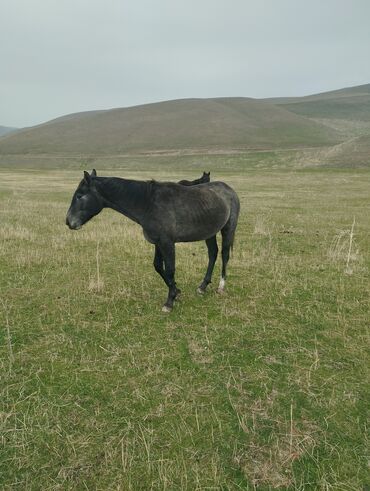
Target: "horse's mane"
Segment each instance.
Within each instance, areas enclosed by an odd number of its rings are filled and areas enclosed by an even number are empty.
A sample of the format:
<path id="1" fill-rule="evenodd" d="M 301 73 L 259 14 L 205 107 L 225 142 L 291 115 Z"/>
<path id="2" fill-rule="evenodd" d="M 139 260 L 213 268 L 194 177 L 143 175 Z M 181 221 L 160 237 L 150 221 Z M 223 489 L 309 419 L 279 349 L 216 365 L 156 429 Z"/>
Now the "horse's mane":
<path id="1" fill-rule="evenodd" d="M 109 199 L 117 201 L 124 195 L 125 199 L 129 201 L 141 202 L 144 204 L 147 200 L 151 192 L 152 184 L 156 181 L 152 180 L 148 181 L 133 180 L 116 177 L 105 177 L 103 178 L 95 178 L 99 184 L 99 190 Z"/>

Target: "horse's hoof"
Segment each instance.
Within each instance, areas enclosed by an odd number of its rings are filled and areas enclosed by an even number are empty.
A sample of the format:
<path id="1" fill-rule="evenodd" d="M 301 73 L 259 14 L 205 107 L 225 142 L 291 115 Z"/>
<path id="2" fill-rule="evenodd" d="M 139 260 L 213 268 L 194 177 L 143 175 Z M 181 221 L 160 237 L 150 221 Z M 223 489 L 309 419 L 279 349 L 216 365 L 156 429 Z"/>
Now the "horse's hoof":
<path id="1" fill-rule="evenodd" d="M 219 285 L 217 289 L 217 293 L 222 294 L 224 293 L 225 281 L 225 279 L 223 278 L 221 278 L 219 284 Z"/>
<path id="2" fill-rule="evenodd" d="M 172 308 L 165 305 L 162 307 L 162 312 L 164 312 L 168 313 L 172 311 Z"/>
<path id="3" fill-rule="evenodd" d="M 197 289 L 197 293 L 201 295 L 204 295 L 205 291 L 206 290 L 204 290 L 199 287 Z"/>
<path id="4" fill-rule="evenodd" d="M 216 291 L 217 293 L 221 295 L 225 293 L 225 290 L 222 288 L 218 288 Z"/>

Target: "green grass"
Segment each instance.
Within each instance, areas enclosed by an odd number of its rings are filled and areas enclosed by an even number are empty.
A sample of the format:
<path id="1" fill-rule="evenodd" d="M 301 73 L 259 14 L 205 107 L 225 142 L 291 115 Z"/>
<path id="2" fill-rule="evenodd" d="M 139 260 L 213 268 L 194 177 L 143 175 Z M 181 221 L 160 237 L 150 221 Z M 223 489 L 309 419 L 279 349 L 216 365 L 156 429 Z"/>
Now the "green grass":
<path id="1" fill-rule="evenodd" d="M 138 226 L 108 209 L 78 232 L 70 232 L 63 222 L 70 199 L 80 177 L 80 170 L 0 170 L 1 385 L 0 404 L 1 443 L 0 460 L 0 488 L 6 490 L 263 490 L 361 490 L 370 485 L 366 452 L 366 420 L 369 359 L 366 352 L 369 314 L 369 178 L 367 171 L 297 168 L 275 169 L 272 153 L 246 158 L 239 156 L 206 157 L 195 163 L 188 157 L 176 158 L 174 167 L 164 158 L 122 164 L 99 174 L 166 179 L 190 178 L 200 170 L 211 170 L 213 179 L 224 179 L 235 187 L 241 199 L 242 211 L 224 296 L 215 294 L 219 265 L 215 273 L 215 283 L 203 298 L 194 293 L 206 268 L 206 250 L 203 242 L 177 246 L 177 281 L 184 294 L 170 315 L 160 312 L 167 291 L 152 267 L 152 247 L 144 239 Z M 355 217 L 353 243 L 349 252 L 350 232 Z"/>

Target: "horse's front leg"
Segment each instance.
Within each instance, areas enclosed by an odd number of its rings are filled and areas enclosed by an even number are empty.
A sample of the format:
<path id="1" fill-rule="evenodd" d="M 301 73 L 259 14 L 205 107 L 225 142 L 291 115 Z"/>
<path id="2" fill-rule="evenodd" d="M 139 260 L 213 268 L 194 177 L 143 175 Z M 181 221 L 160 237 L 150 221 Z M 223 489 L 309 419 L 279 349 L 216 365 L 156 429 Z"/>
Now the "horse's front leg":
<path id="1" fill-rule="evenodd" d="M 165 272 L 166 282 L 169 288 L 167 300 L 162 309 L 165 312 L 169 312 L 172 310 L 174 301 L 176 296 L 180 294 L 180 290 L 176 288 L 175 275 L 175 243 L 168 241 L 158 243 L 159 250 L 163 258 L 165 266 Z"/>
<path id="2" fill-rule="evenodd" d="M 165 273 L 163 265 L 163 258 L 162 254 L 158 245 L 155 245 L 155 253 L 153 263 L 153 265 L 156 271 L 162 278 L 166 284 L 168 287 L 169 285 Z"/>

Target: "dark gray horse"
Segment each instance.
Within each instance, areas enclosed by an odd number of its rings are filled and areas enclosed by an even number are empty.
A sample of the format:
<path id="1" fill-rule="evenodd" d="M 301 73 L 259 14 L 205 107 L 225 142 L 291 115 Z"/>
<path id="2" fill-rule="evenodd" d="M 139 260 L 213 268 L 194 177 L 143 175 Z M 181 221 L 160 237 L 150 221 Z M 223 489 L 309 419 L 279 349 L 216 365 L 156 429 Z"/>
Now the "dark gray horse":
<path id="1" fill-rule="evenodd" d="M 207 173 L 204 171 L 202 176 L 199 178 L 192 181 L 186 180 L 180 180 L 178 183 L 182 185 L 189 186 L 191 186 L 206 183 L 210 182 L 210 172 Z"/>
<path id="2" fill-rule="evenodd" d="M 218 289 L 221 294 L 225 287 L 226 271 L 230 250 L 233 243 L 240 208 L 238 196 L 233 189 L 223 182 L 214 182 L 192 186 L 184 186 L 171 182 L 141 181 L 124 179 L 113 177 L 97 177 L 95 169 L 90 176 L 85 170 L 84 176 L 73 196 L 66 218 L 66 224 L 75 231 L 106 207 L 116 210 L 142 226 L 145 238 L 155 246 L 154 267 L 168 287 L 168 298 L 162 310 L 168 312 L 173 308 L 174 301 L 180 293 L 175 281 L 175 243 L 205 240 L 207 245 L 209 260 L 207 271 L 197 292 L 204 293 L 211 279 L 218 252 L 216 234 L 221 230 L 222 238 L 222 273 Z"/>

